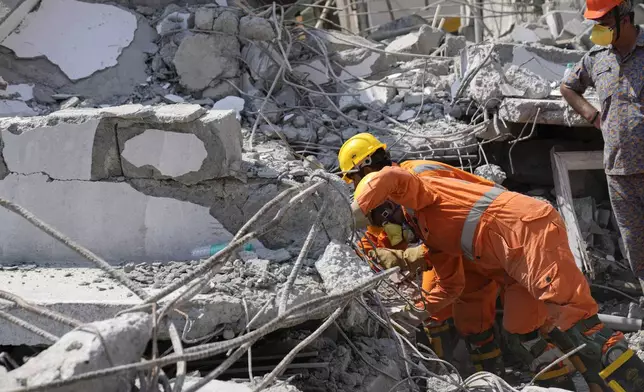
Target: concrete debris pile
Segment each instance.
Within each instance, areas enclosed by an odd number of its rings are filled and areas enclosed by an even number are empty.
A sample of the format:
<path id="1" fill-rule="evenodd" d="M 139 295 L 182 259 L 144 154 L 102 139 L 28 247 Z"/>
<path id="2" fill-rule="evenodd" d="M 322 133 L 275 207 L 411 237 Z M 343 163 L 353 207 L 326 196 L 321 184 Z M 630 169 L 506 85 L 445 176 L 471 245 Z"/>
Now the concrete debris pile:
<path id="1" fill-rule="evenodd" d="M 35 387 L 59 392 L 136 390 L 215 391 L 388 391 L 413 389 L 419 377 L 435 390 L 498 390 L 487 377 L 463 381 L 458 374 L 444 372 L 427 353 L 414 347 L 414 330 L 389 318 L 415 294 L 396 287 L 400 277 L 390 270 L 376 275 L 345 241 L 352 241 L 350 190 L 338 176 L 337 151 L 348 138 L 367 131 L 386 144 L 393 160 L 430 159 L 444 161 L 554 205 L 552 174 L 546 161 L 555 142 L 520 143 L 551 129 L 539 125 L 588 126 L 561 98 L 557 88 L 570 63 L 576 63 L 589 47 L 588 27 L 576 14 L 565 11 L 568 1 L 547 1 L 543 17 L 515 27 L 491 43 L 473 44 L 469 26 L 453 29 L 419 15 L 403 16 L 361 35 L 315 27 L 295 18 L 298 6 L 251 7 L 244 1 L 118 1 L 114 4 L 73 0 L 9 0 L 0 7 L 0 200 L 0 318 L 0 391 Z M 599 272 L 606 281 L 627 261 L 608 204 L 589 197 L 575 199 L 575 211 Z M 604 312 L 639 318 L 640 304 L 632 298 L 608 303 Z M 38 354 L 22 355 L 21 347 L 51 346 Z M 258 344 L 269 344 L 270 356 L 252 354 Z M 245 378 L 236 382 L 241 363 L 261 363 L 241 371 Z M 639 334 L 630 340 L 641 351 Z M 588 98 L 598 106 L 591 89 Z"/>
<path id="2" fill-rule="evenodd" d="M 595 263 L 598 264 L 596 271 L 605 272 L 607 268 L 613 268 L 617 265 L 621 264 L 623 269 L 628 269 L 628 261 L 626 258 L 626 253 L 616 220 L 612 211 L 608 200 L 598 204 L 592 196 L 574 199 L 574 204 L 575 212 L 583 238 Z"/>

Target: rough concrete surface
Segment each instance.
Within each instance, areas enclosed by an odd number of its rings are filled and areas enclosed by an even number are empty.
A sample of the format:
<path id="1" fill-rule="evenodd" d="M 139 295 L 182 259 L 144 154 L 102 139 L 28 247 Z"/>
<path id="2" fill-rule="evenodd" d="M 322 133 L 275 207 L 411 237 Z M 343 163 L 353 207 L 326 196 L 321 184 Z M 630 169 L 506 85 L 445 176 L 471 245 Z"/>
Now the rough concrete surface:
<path id="1" fill-rule="evenodd" d="M 229 34 L 237 34 L 239 31 L 239 17 L 236 12 L 225 10 L 221 12 L 212 25 L 212 30 L 221 32 Z"/>
<path id="2" fill-rule="evenodd" d="M 388 86 L 373 86 L 373 83 L 369 82 L 356 82 L 348 92 L 351 94 L 356 94 L 359 96 L 350 96 L 352 95 L 341 96 L 339 100 L 338 106 L 340 110 L 345 111 L 358 107 L 359 108 L 367 106 L 375 108 L 382 108 L 393 99 L 396 89 Z"/>
<path id="3" fill-rule="evenodd" d="M 354 250 L 350 247 L 337 241 L 331 241 L 327 247 L 323 255 L 316 261 L 315 266 L 323 281 L 328 292 L 331 293 L 340 292 L 348 289 L 356 285 L 359 281 L 371 277 L 373 274 L 368 265 L 357 257 Z"/>
<path id="4" fill-rule="evenodd" d="M 432 27 L 428 25 L 424 25 L 416 32 L 412 32 L 397 38 L 390 43 L 385 49 L 389 53 L 400 61 L 404 61 L 412 58 L 413 57 L 402 55 L 398 55 L 395 53 L 408 53 L 428 55 L 439 46 L 444 35 L 443 31 Z"/>
<path id="5" fill-rule="evenodd" d="M 558 99 L 539 100 L 516 98 L 505 98 L 499 109 L 499 116 L 506 121 L 521 123 L 536 121 L 534 117 L 538 108 L 542 108 L 536 120 L 537 124 L 547 124 L 573 126 L 590 126 L 586 120 L 572 110 L 565 101 Z M 599 110 L 600 106 L 599 102 L 593 98 L 588 101 Z"/>
<path id="6" fill-rule="evenodd" d="M 185 184 L 194 184 L 206 180 L 230 176 L 234 177 L 239 176 L 241 164 L 241 135 L 240 126 L 234 112 L 229 110 L 212 110 L 195 121 L 183 123 L 174 123 L 162 122 L 156 123 L 134 122 L 125 126 L 120 126 L 117 130 L 118 143 L 121 149 L 121 155 L 129 140 L 140 135 L 150 129 L 169 131 L 176 133 L 193 134 L 204 144 L 207 154 L 199 170 L 173 177 L 174 179 Z M 127 156 L 122 158 L 122 164 L 124 175 L 131 178 L 153 178 L 164 179 L 169 177 L 153 165 L 145 165 L 138 167 L 127 160 Z M 178 165 L 178 162 L 173 162 L 172 165 Z M 142 144 L 141 148 L 149 148 Z"/>
<path id="7" fill-rule="evenodd" d="M 521 67 L 512 64 L 505 72 L 505 79 L 515 88 L 523 91 L 523 98 L 534 99 L 544 99 L 548 97 L 551 91 L 550 83 L 545 79 L 527 69 L 519 68 Z"/>
<path id="8" fill-rule="evenodd" d="M 239 31 L 240 37 L 251 40 L 266 41 L 270 41 L 275 37 L 275 33 L 271 24 L 267 19 L 261 17 L 249 16 L 243 16 L 239 22 Z"/>
<path id="9" fill-rule="evenodd" d="M 44 384 L 58 380 L 64 380 L 84 373 L 130 363 L 139 360 L 151 336 L 152 328 L 152 323 L 150 315 L 146 313 L 128 313 L 114 319 L 87 324 L 72 332 L 67 334 L 52 346 L 17 369 L 6 374 L 17 384 L 24 387 Z M 110 392 L 129 389 L 129 378 L 117 375 L 76 383 L 71 386 L 55 389 L 50 391 L 83 392 L 89 391 L 104 392 Z"/>
<path id="10" fill-rule="evenodd" d="M 211 82 L 217 79 L 230 78 L 237 75 L 239 64 L 237 59 L 240 55 L 240 45 L 237 37 L 197 34 L 183 39 L 174 59 L 174 64 L 180 77 L 181 84 L 186 88 L 193 91 L 198 91 L 207 88 Z"/>
<path id="11" fill-rule="evenodd" d="M 42 3 L 40 8 L 26 17 L 18 30 L 4 40 L 2 45 L 13 50 L 19 58 L 46 57 L 55 64 L 73 81 L 90 76 L 96 71 L 116 65 L 120 52 L 132 42 L 137 25 L 136 17 L 132 13 L 110 5 L 94 5 L 74 0 L 49 0 Z M 42 29 L 46 25 L 48 29 Z"/>
<path id="12" fill-rule="evenodd" d="M 356 78 L 366 77 L 389 70 L 395 59 L 381 52 L 374 52 L 366 48 L 355 48 L 337 52 L 331 59 L 342 67 L 341 71 L 339 75 L 339 79 L 344 81 Z"/>

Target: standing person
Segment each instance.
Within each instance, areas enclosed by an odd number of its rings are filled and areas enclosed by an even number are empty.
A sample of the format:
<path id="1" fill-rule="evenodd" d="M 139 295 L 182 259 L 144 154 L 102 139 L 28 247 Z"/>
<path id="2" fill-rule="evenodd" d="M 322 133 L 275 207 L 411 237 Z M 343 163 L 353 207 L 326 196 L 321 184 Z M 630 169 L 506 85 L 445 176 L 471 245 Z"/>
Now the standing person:
<path id="1" fill-rule="evenodd" d="M 630 0 L 588 0 L 585 18 L 596 22 L 590 39 L 597 45 L 588 52 L 563 81 L 559 91 L 573 109 L 602 132 L 604 143 L 604 164 L 612 207 L 619 227 L 631 268 L 644 290 L 644 64 L 644 33 L 634 22 L 634 15 Z M 588 87 L 595 87 L 600 101 L 601 110 L 597 110 L 582 95 Z"/>
<path id="2" fill-rule="evenodd" d="M 576 265 L 569 247 L 564 223 L 561 217 L 551 205 L 527 196 L 493 187 L 446 178 L 423 177 L 399 167 L 385 167 L 370 172 L 359 182 L 352 208 L 358 227 L 367 222 L 376 223 L 382 206 L 392 202 L 402 206 L 407 220 L 413 222 L 427 249 L 434 249 L 453 255 L 452 266 L 433 265 L 439 278 L 439 285 L 449 288 L 452 283 L 465 281 L 465 264 L 475 264 L 486 277 L 502 276 L 512 290 L 506 290 L 504 325 L 522 324 L 521 320 L 533 317 L 533 306 L 525 306 L 538 301 L 547 312 L 541 315 L 542 325 L 550 318 L 574 347 L 583 346 L 579 353 L 585 367 L 585 378 L 595 389 L 602 388 L 607 384 L 617 392 L 642 390 L 644 364 L 628 347 L 624 335 L 605 326 L 597 317 L 598 307 L 591 295 L 588 283 Z M 552 360 L 556 351 L 547 344 L 536 330 L 532 333 L 521 331 L 512 337 L 515 343 L 509 344 L 524 352 L 525 359 L 532 358 L 531 371 L 536 372 Z M 395 265 L 414 271 L 425 266 L 413 252 L 379 249 L 377 255 L 387 259 L 390 267 Z M 457 297 L 453 296 L 444 301 L 452 301 Z"/>

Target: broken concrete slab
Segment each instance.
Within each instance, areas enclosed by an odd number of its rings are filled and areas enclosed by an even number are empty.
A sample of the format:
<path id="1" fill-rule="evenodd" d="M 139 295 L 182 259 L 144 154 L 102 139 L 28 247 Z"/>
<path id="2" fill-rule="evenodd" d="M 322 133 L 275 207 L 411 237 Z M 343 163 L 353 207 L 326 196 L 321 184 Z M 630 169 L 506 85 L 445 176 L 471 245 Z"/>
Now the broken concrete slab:
<path id="1" fill-rule="evenodd" d="M 93 180 L 92 171 L 94 158 L 93 149 L 100 120 L 94 119 L 80 124 L 62 123 L 49 127 L 39 127 L 16 134 L 6 130 L 0 131 L 4 144 L 3 155 L 9 171 L 20 174 L 45 173 L 51 178 L 59 180 Z M 104 159 L 109 159 L 109 154 L 102 154 Z M 102 166 L 109 166 L 109 162 L 103 161 Z M 102 164 L 96 161 L 97 166 Z"/>
<path id="2" fill-rule="evenodd" d="M 0 91 L 0 97 L 13 98 L 17 100 L 26 101 L 31 101 L 34 97 L 34 84 L 17 84 L 15 85 L 7 85 L 5 89 Z"/>
<path id="3" fill-rule="evenodd" d="M 541 109 L 539 116 L 535 119 L 537 124 L 562 125 L 571 126 L 590 126 L 588 122 L 571 109 L 569 105 L 562 99 L 557 100 L 553 99 L 547 99 L 541 100 L 533 99 L 511 98 L 505 98 L 499 108 L 499 116 L 506 121 L 520 123 L 533 122 L 538 108 Z M 589 99 L 589 102 L 600 111 L 600 103 L 595 99 Z"/>
<path id="4" fill-rule="evenodd" d="M 523 93 L 522 98 L 535 99 L 543 99 L 549 97 L 551 90 L 550 83 L 545 79 L 527 69 L 522 68 L 512 64 L 505 72 L 505 77 L 511 86 L 524 92 Z"/>
<path id="5" fill-rule="evenodd" d="M 462 36 L 458 36 L 447 34 L 445 38 L 445 55 L 450 57 L 459 56 L 462 50 L 466 48 L 467 44 L 467 40 Z"/>
<path id="6" fill-rule="evenodd" d="M 244 46 L 241 53 L 243 62 L 247 65 L 253 79 L 262 83 L 269 89 L 275 80 L 282 64 L 281 56 L 273 46 L 265 42 L 253 42 Z M 281 83 L 277 85 L 279 89 Z"/>
<path id="7" fill-rule="evenodd" d="M 178 31 L 187 30 L 189 26 L 189 20 L 192 15 L 188 12 L 181 12 L 177 11 L 166 14 L 157 25 L 156 30 L 159 35 L 164 36 Z"/>
<path id="8" fill-rule="evenodd" d="M 3 0 L 0 4 L 0 42 L 4 41 L 6 37 L 14 31 L 29 13 L 29 12 L 39 4 L 39 0 Z"/>
<path id="9" fill-rule="evenodd" d="M 150 26 L 146 19 L 138 16 L 138 23 L 132 43 L 121 51 L 116 65 L 93 73 L 91 76 L 72 82 L 62 70 L 46 58 L 24 59 L 18 58 L 7 49 L 0 47 L 0 72 L 6 80 L 13 84 L 24 83 L 30 83 L 35 85 L 35 89 L 50 89 L 58 93 L 65 93 L 74 96 L 79 96 L 107 104 L 117 104 L 130 97 L 139 85 L 146 82 L 148 76 L 146 72 L 146 64 L 147 54 L 143 51 L 156 37 L 156 32 Z M 86 4 L 91 7 L 97 4 Z"/>
<path id="10" fill-rule="evenodd" d="M 338 241 L 333 241 L 328 244 L 323 255 L 316 261 L 315 266 L 323 281 L 326 289 L 329 294 L 345 291 L 355 286 L 362 280 L 367 279 L 373 275 L 373 273 L 367 264 L 358 258 L 354 250 L 349 246 Z"/>
<path id="11" fill-rule="evenodd" d="M 239 20 L 239 36 L 248 40 L 269 41 L 275 38 L 275 33 L 271 24 L 268 20 L 261 17 L 247 15 L 243 17 Z"/>
<path id="12" fill-rule="evenodd" d="M 234 78 L 230 79 L 222 80 L 219 82 L 211 83 L 211 87 L 206 88 L 202 93 L 202 98 L 209 98 L 215 101 L 223 98 L 227 96 L 239 96 L 239 90 L 241 82 L 241 78 Z"/>
<path id="13" fill-rule="evenodd" d="M 89 322 L 108 319 L 116 316 L 119 312 L 140 304 L 140 300 L 131 292 L 97 268 L 88 268 L 87 262 L 79 266 L 69 263 L 55 263 L 48 260 L 37 264 L 0 265 L 0 278 L 3 282 L 3 288 L 33 303 L 73 317 L 82 322 Z M 186 304 L 183 310 L 196 320 L 187 334 L 189 339 L 199 338 L 211 333 L 217 325 L 226 324 L 232 325 L 235 332 L 239 332 L 245 325 L 237 327 L 244 318 L 244 310 L 241 299 L 226 294 L 222 292 L 198 295 Z M 151 277 L 153 282 L 170 278 L 173 273 L 176 277 L 197 267 L 199 261 L 187 262 L 169 263 L 136 263 L 136 269 L 126 275 L 136 282 L 140 282 L 142 270 L 146 272 L 145 278 Z M 13 324 L 6 324 L 0 331 L 0 345 L 38 345 L 51 343 Z M 43 327 L 42 317 L 21 309 L 16 308 L 9 310 L 14 316 Z M 55 335 L 61 336 L 69 332 L 70 327 L 59 323 L 50 322 L 43 328 Z M 250 288 L 245 295 L 251 304 L 255 296 L 264 297 L 266 291 Z M 181 316 L 172 318 L 179 329 L 183 328 L 185 320 Z M 158 288 L 142 287 L 151 294 L 158 292 Z M 166 334 L 161 331 L 160 339 L 167 339 Z"/>
<path id="14" fill-rule="evenodd" d="M 553 36 L 547 27 L 536 24 L 525 24 L 515 26 L 512 32 L 513 41 L 521 43 L 538 43 L 546 45 L 554 45 L 555 41 Z"/>
<path id="15" fill-rule="evenodd" d="M 201 91 L 208 87 L 213 80 L 235 77 L 238 73 L 240 50 L 240 44 L 236 37 L 197 34 L 186 38 L 181 43 L 174 59 L 174 64 L 179 75 L 181 85 L 192 91 Z"/>
<path id="16" fill-rule="evenodd" d="M 383 72 L 390 69 L 394 62 L 393 58 L 381 52 L 376 52 L 367 48 L 355 48 L 341 51 L 332 56 L 331 60 L 343 67 L 339 75 L 339 79 L 343 81 L 358 78 L 362 78 Z"/>
<path id="17" fill-rule="evenodd" d="M 236 12 L 225 10 L 217 17 L 212 25 L 212 30 L 234 35 L 238 34 L 239 30 L 239 16 Z"/>
<path id="18" fill-rule="evenodd" d="M 314 59 L 307 62 L 293 66 L 293 71 L 299 73 L 305 79 L 311 82 L 316 84 L 321 85 L 328 83 L 331 81 L 330 73 L 327 67 L 326 61 L 319 59 Z"/>
<path id="19" fill-rule="evenodd" d="M 212 227 L 218 223 L 209 213 L 207 208 L 194 204 L 165 197 L 149 197 L 135 190 L 126 183 L 75 181 L 51 181 L 43 174 L 24 175 L 10 174 L 0 182 L 0 195 L 25 207 L 43 220 L 112 263 L 134 260 L 149 261 L 188 259 L 195 244 L 213 241 Z M 0 256 L 4 262 L 58 260 L 83 261 L 82 257 L 39 230 L 15 214 L 2 210 L 0 215 L 5 223 L 0 230 Z"/>
<path id="20" fill-rule="evenodd" d="M 52 346 L 27 362 L 19 368 L 8 373 L 7 376 L 13 379 L 15 383 L 24 387 L 31 387 L 69 378 L 86 373 L 115 366 L 137 362 L 143 354 L 152 333 L 152 317 L 146 313 L 127 313 L 116 318 L 85 325 L 65 335 Z M 87 391 L 106 392 L 129 389 L 134 373 L 123 374 L 75 383 L 72 388 L 64 388 L 59 390 L 72 391 Z"/>
<path id="21" fill-rule="evenodd" d="M 359 36 L 357 35 L 346 34 L 336 30 L 330 30 L 316 29 L 309 32 L 324 43 L 329 54 L 344 50 L 358 47 L 377 48 L 381 48 L 383 45 Z M 318 47 L 318 42 L 313 37 L 307 37 L 313 47 Z"/>
<path id="22" fill-rule="evenodd" d="M 116 132 L 121 152 L 121 161 L 124 175 L 129 178 L 147 178 L 164 179 L 171 178 L 184 184 L 194 184 L 207 180 L 230 176 L 238 176 L 241 165 L 241 148 L 242 140 L 240 124 L 236 118 L 235 113 L 229 110 L 211 110 L 205 115 L 194 121 L 182 123 L 162 122 L 137 122 L 119 126 Z M 182 163 L 176 160 L 180 155 L 186 162 Z M 132 138 L 138 138 L 132 144 L 128 144 Z M 163 135 L 162 132 L 169 132 L 173 135 Z M 180 136 L 175 133 L 195 136 Z M 172 145 L 171 142 L 182 143 L 178 145 Z M 207 152 L 204 157 L 202 147 Z M 192 163 L 186 167 L 187 162 Z M 194 155 L 193 159 L 188 157 Z"/>
<path id="23" fill-rule="evenodd" d="M 199 7 L 195 12 L 195 28 L 202 30 L 211 30 L 217 13 L 217 9 L 210 7 Z"/>
<path id="24" fill-rule="evenodd" d="M 480 166 L 475 169 L 474 174 L 481 177 L 500 185 L 506 180 L 507 176 L 500 166 L 493 164 L 485 164 Z"/>
<path id="25" fill-rule="evenodd" d="M 238 121 L 241 120 L 241 113 L 244 109 L 245 102 L 244 99 L 236 96 L 227 96 L 213 104 L 213 110 L 231 110 L 235 112 L 236 117 Z"/>
<path id="26" fill-rule="evenodd" d="M 387 37 L 396 32 L 416 27 L 418 28 L 423 25 L 429 24 L 427 20 L 419 15 L 414 14 L 401 17 L 389 22 L 379 25 L 369 36 L 369 38 L 378 41 L 385 38 L 380 37 Z"/>
<path id="27" fill-rule="evenodd" d="M 18 30 L 11 34 L 1 44 L 12 50 L 21 58 L 32 58 L 44 56 L 57 65 L 72 80 L 78 80 L 91 75 L 95 72 L 115 65 L 122 50 L 132 43 L 137 25 L 137 19 L 132 13 L 114 6 L 101 4 L 90 4 L 74 0 L 51 0 L 41 4 L 40 8 L 26 17 Z M 41 28 L 48 25 L 47 29 Z"/>
<path id="28" fill-rule="evenodd" d="M 0 117 L 30 116 L 35 116 L 38 114 L 34 110 L 21 100 L 0 100 Z"/>
<path id="29" fill-rule="evenodd" d="M 445 34 L 443 31 L 428 25 L 422 25 L 418 32 L 413 32 L 397 38 L 388 45 L 385 49 L 390 55 L 401 61 L 409 60 L 412 57 L 403 54 L 417 54 L 428 55 L 439 46 Z M 403 53 L 398 56 L 397 53 Z"/>
<path id="30" fill-rule="evenodd" d="M 346 111 L 355 108 L 359 108 L 367 106 L 377 108 L 381 108 L 383 107 L 394 98 L 396 92 L 395 88 L 387 86 L 373 86 L 374 83 L 365 82 L 361 82 L 352 83 L 352 89 L 347 92 L 350 93 L 356 93 L 360 96 L 352 96 L 348 95 L 340 97 L 338 104 L 339 110 Z"/>

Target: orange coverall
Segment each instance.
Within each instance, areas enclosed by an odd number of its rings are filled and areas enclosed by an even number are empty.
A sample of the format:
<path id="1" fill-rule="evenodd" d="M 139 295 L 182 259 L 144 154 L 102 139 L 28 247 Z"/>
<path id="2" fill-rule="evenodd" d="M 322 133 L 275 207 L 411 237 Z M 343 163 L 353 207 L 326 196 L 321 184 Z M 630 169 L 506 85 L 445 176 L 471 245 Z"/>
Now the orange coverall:
<path id="1" fill-rule="evenodd" d="M 401 167 L 385 167 L 369 183 L 367 188 L 356 200 L 363 212 L 368 212 L 388 199 L 404 207 L 406 213 L 416 224 L 428 249 L 441 251 L 454 256 L 444 263 L 432 263 L 438 277 L 437 286 L 430 294 L 429 313 L 433 312 L 456 300 L 454 316 L 458 327 L 466 328 L 468 323 L 485 322 L 481 318 L 486 311 L 476 302 L 469 302 L 467 297 L 457 300 L 467 286 L 485 285 L 494 282 L 503 283 L 506 289 L 505 298 L 504 327 L 510 333 L 527 334 L 543 326 L 548 318 L 564 332 L 580 320 L 596 315 L 599 307 L 591 296 L 587 281 L 576 265 L 569 247 L 564 223 L 555 209 L 548 204 L 526 196 L 487 185 L 467 183 L 454 179 L 434 177 L 420 177 Z M 462 308 L 458 307 L 460 301 L 467 303 Z M 468 317 L 474 320 L 458 323 Z"/>
<path id="2" fill-rule="evenodd" d="M 465 181 L 493 186 L 494 182 L 441 162 L 426 160 L 410 160 L 399 164 L 394 163 L 393 166 L 399 166 L 412 172 L 416 171 L 420 177 L 439 177 L 459 179 Z M 372 243 L 378 248 L 384 248 L 405 250 L 408 245 L 405 241 L 395 246 L 391 245 L 384 230 L 377 226 L 368 226 L 365 235 L 358 244 L 359 248 L 366 252 L 373 249 Z M 469 294 L 470 301 L 475 300 L 478 305 L 480 302 L 478 294 L 487 294 L 484 299 L 488 302 L 496 302 L 497 288 L 495 283 L 491 282 L 486 286 L 476 281 L 472 288 L 477 291 Z M 423 273 L 422 282 L 422 289 L 428 293 L 437 288 L 437 275 L 432 269 Z M 429 321 L 440 324 L 453 317 L 452 305 L 449 305 L 431 315 Z M 453 256 L 441 252 L 432 254 L 430 262 L 445 263 Z M 462 333 L 478 333 L 483 331 L 468 332 L 466 328 Z M 496 314 L 494 305 L 491 311 L 486 313 Z M 422 308 L 424 302 L 420 301 L 416 305 Z M 426 302 L 430 299 L 422 292 Z M 493 316 L 491 322 L 495 322 Z"/>

